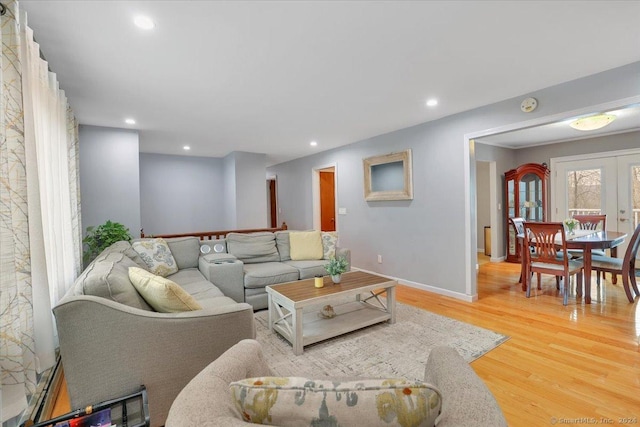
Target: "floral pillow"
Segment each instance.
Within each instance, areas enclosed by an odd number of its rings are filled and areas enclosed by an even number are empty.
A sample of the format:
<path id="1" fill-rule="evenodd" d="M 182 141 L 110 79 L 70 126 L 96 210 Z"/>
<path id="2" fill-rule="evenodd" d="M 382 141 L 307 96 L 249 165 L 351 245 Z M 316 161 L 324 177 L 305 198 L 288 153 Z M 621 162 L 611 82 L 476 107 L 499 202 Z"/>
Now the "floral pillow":
<path id="1" fill-rule="evenodd" d="M 324 380 L 316 380 L 298 377 L 258 377 L 230 383 L 230 388 L 237 417 L 247 422 L 259 424 L 285 426 L 320 425 L 360 425 L 369 427 L 410 426 L 434 426 L 441 409 L 441 394 L 436 387 L 424 382 L 401 379 L 364 379 L 348 381 Z"/>
<path id="2" fill-rule="evenodd" d="M 336 248 L 338 239 L 337 232 L 322 232 L 321 235 L 322 239 L 323 251 L 323 259 L 328 260 L 335 257 Z"/>
<path id="3" fill-rule="evenodd" d="M 177 272 L 178 268 L 177 264 L 172 254 L 166 241 L 160 238 L 149 240 L 145 240 L 137 241 L 132 244 L 133 249 L 137 252 L 148 268 L 151 273 L 164 277 Z"/>

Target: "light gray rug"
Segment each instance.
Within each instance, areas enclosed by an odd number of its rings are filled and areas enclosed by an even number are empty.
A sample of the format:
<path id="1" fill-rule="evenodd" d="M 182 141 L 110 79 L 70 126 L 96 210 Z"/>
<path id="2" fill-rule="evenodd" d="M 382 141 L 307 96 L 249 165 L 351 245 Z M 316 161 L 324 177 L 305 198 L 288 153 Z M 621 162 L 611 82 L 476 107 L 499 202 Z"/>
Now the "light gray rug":
<path id="1" fill-rule="evenodd" d="M 302 355 L 294 356 L 290 343 L 276 333 L 268 330 L 268 310 L 257 312 L 255 316 L 257 327 L 257 339 L 262 345 L 268 363 L 275 375 L 317 377 L 323 376 L 344 377 L 399 377 L 419 380 L 423 379 L 425 366 L 431 348 L 440 345 L 453 346 L 469 363 L 506 341 L 509 337 L 501 334 L 404 304 L 397 303 L 396 323 L 392 325 L 387 323 L 382 323 L 305 347 Z"/>

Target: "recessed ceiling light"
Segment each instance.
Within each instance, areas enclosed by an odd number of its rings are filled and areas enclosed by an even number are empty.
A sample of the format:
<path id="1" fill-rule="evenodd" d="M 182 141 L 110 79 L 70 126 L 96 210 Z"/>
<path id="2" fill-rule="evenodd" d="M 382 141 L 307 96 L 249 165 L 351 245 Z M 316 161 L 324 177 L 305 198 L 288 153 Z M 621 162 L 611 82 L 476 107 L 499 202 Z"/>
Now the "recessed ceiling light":
<path id="1" fill-rule="evenodd" d="M 435 99 L 430 99 L 426 101 L 426 105 L 430 107 L 436 106 L 438 103 L 439 102 Z"/>
<path id="2" fill-rule="evenodd" d="M 187 145 L 183 146 L 183 149 L 188 151 L 189 149 L 190 151 L 191 147 Z"/>
<path id="3" fill-rule="evenodd" d="M 315 147 L 316 146 L 319 144 L 315 141 L 311 141 L 310 144 L 310 145 Z"/>
<path id="4" fill-rule="evenodd" d="M 125 123 L 129 124 L 130 125 L 136 124 L 136 121 L 135 120 L 131 118 L 127 118 L 126 120 L 125 118 Z"/>
<path id="5" fill-rule="evenodd" d="M 155 23 L 148 17 L 144 16 L 138 16 L 134 18 L 134 22 L 136 26 L 142 29 L 147 30 L 153 29 L 155 27 Z"/>

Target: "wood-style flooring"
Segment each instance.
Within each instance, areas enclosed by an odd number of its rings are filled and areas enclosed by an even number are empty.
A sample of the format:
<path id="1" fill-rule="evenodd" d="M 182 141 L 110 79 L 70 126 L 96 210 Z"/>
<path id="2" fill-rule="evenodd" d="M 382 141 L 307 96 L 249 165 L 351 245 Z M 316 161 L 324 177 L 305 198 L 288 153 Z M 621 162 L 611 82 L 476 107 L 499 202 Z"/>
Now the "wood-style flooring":
<path id="1" fill-rule="evenodd" d="M 614 286 L 608 279 L 598 290 L 593 279 L 592 304 L 587 306 L 581 301 L 576 301 L 574 292 L 567 307 L 562 305 L 562 298 L 556 290 L 555 281 L 551 276 L 543 276 L 542 290 L 534 292 L 528 300 L 518 283 L 519 264 L 479 262 L 478 279 L 479 301 L 470 303 L 401 285 L 397 289 L 398 301 L 508 335 L 511 339 L 470 364 L 492 391 L 511 426 L 588 425 L 595 424 L 640 425 L 640 317 L 639 298 L 631 305 L 627 300 L 620 284 Z M 62 392 L 53 416 L 70 411 L 67 394 Z"/>

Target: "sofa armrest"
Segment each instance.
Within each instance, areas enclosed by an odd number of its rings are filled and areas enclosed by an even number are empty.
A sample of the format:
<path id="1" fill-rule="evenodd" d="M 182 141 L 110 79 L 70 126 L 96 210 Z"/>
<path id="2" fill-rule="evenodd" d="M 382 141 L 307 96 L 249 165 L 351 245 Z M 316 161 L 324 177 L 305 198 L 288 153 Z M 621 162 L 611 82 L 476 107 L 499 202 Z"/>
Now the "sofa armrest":
<path id="1" fill-rule="evenodd" d="M 199 263 L 199 270 L 205 277 L 209 281 L 219 288 L 224 295 L 231 298 L 237 302 L 245 302 L 243 263 L 234 256 L 227 254 L 210 254 L 200 258 Z"/>
<path id="2" fill-rule="evenodd" d="M 425 371 L 425 381 L 435 385 L 442 392 L 442 411 L 437 423 L 438 427 L 457 426 L 473 427 L 500 426 L 507 426 L 503 413 L 491 392 L 465 360 L 458 354 L 456 350 L 450 347 L 439 346 L 432 349 L 429 355 Z"/>
<path id="3" fill-rule="evenodd" d="M 53 309 L 58 330 L 61 356 L 72 408 L 79 408 L 136 391 L 142 384 L 147 387 L 152 427 L 163 425 L 170 406 L 179 392 L 197 373 L 231 347 L 242 339 L 255 338 L 255 327 L 252 307 L 245 303 L 180 313 L 157 313 L 134 308 L 99 297 L 82 295 L 66 298 Z"/>
<path id="4" fill-rule="evenodd" d="M 235 345 L 203 370 L 182 390 L 172 405 L 166 423 L 166 427 L 199 426 L 219 427 L 248 426 L 245 422 L 235 417 L 233 409 L 234 405 L 229 388 L 229 383 L 247 378 L 273 375 L 265 361 L 260 344 L 254 340 L 244 340 Z"/>
<path id="5" fill-rule="evenodd" d="M 335 253 L 336 258 L 341 257 L 347 258 L 346 259 L 348 264 L 347 269 L 347 271 L 351 271 L 351 253 L 350 249 L 346 248 L 341 248 L 337 247 L 336 250 L 336 255 Z"/>

